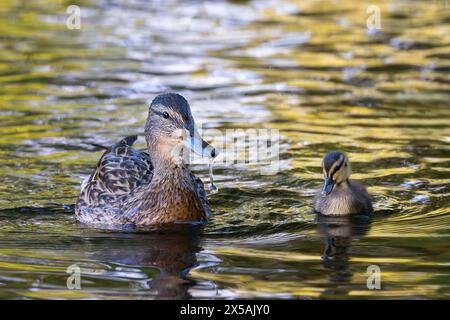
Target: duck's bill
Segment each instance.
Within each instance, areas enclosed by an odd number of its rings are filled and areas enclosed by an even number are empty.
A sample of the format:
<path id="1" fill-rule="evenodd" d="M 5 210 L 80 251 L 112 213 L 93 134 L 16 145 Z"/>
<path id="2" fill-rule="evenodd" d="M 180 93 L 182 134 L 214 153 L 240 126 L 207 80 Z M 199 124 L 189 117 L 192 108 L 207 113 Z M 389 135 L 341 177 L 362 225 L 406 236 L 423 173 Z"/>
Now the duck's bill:
<path id="1" fill-rule="evenodd" d="M 195 153 L 203 157 L 214 158 L 217 156 L 217 152 L 215 148 L 201 138 L 200 134 L 196 131 L 195 132 L 193 136 L 194 137 L 190 137 L 186 140 L 187 142 L 187 147 Z"/>
<path id="2" fill-rule="evenodd" d="M 323 196 L 330 194 L 332 191 L 334 186 L 334 182 L 330 179 L 327 176 L 325 179 L 325 182 L 322 189 L 322 195 L 325 195 Z"/>

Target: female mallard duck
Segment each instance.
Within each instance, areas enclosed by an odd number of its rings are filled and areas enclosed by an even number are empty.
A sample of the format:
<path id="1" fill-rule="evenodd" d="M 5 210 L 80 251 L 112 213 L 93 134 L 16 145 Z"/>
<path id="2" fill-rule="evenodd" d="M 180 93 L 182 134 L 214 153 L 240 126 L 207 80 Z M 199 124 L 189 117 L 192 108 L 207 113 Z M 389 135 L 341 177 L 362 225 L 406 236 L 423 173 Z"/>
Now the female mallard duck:
<path id="1" fill-rule="evenodd" d="M 318 192 L 315 199 L 315 211 L 324 215 L 335 216 L 363 213 L 369 213 L 373 211 L 370 197 L 364 186 L 360 183 L 349 179 L 351 171 L 348 159 L 346 155 L 339 151 L 334 151 L 325 155 L 323 159 L 322 165 L 325 181 L 321 192 Z"/>
<path id="2" fill-rule="evenodd" d="M 181 95 L 170 93 L 157 96 L 151 103 L 144 132 L 147 144 L 147 153 L 131 147 L 138 137 L 134 136 L 127 137 L 107 149 L 99 160 L 97 167 L 81 191 L 76 204 L 75 215 L 80 222 L 91 225 L 129 225 L 138 227 L 177 222 L 198 221 L 205 222 L 211 211 L 202 182 L 193 175 L 186 161 L 189 149 L 201 155 L 212 158 L 216 156 L 216 149 L 201 139 L 195 128 L 195 124 L 188 103 Z"/>

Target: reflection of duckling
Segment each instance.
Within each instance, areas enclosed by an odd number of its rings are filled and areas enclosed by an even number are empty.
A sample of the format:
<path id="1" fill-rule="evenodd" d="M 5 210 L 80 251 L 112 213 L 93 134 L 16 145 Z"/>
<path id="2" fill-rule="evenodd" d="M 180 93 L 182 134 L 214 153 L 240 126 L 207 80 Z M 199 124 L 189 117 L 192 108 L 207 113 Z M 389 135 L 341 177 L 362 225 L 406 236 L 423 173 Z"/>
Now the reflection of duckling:
<path id="1" fill-rule="evenodd" d="M 316 195 L 315 202 L 315 211 L 324 215 L 335 216 L 362 213 L 369 213 L 373 211 L 370 197 L 363 185 L 358 182 L 349 179 L 351 171 L 347 156 L 343 153 L 339 151 L 334 151 L 325 155 L 322 165 L 325 178 L 325 182 L 322 191 Z"/>
<path id="2" fill-rule="evenodd" d="M 349 268 L 349 251 L 354 236 L 364 236 L 369 230 L 371 221 L 369 216 L 364 215 L 344 216 L 332 217 L 321 215 L 317 215 L 316 223 L 317 221 L 318 232 L 324 236 L 325 244 L 325 248 L 323 256 L 323 263 L 325 267 L 333 271 L 330 275 L 332 282 L 343 283 L 351 282 L 352 275 Z"/>
<path id="3" fill-rule="evenodd" d="M 128 137 L 115 144 L 104 153 L 89 180 L 83 188 L 77 201 L 75 212 L 78 220 L 84 223 L 94 225 L 126 225 L 145 226 L 182 221 L 205 221 L 211 211 L 202 182 L 194 176 L 185 162 L 186 150 L 190 147 L 194 152 L 214 158 L 216 153 L 214 148 L 200 138 L 195 129 L 195 125 L 188 102 L 179 94 L 163 94 L 156 97 L 151 104 L 145 129 L 145 137 L 147 141 L 148 153 L 132 148 L 132 144 L 137 140 L 136 136 Z"/>

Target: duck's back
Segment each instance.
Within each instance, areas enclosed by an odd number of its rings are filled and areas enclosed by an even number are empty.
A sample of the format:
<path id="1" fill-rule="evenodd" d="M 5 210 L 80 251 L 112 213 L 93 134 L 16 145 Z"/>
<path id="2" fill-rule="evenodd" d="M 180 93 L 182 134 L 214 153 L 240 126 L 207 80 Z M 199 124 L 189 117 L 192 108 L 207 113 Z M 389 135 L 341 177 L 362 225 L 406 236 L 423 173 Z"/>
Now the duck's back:
<path id="1" fill-rule="evenodd" d="M 144 185 L 148 185 L 152 179 L 153 173 L 153 167 L 148 153 L 132 148 L 132 144 L 136 141 L 137 136 L 131 136 L 121 140 L 105 151 L 98 163 L 96 168 L 82 189 L 77 201 L 75 209 L 75 213 L 79 221 L 88 224 L 114 224 L 119 223 L 123 213 L 121 209 L 122 205 L 134 190 Z"/>
<path id="2" fill-rule="evenodd" d="M 373 211 L 372 202 L 372 200 L 365 186 L 361 183 L 357 181 L 351 180 L 350 181 L 350 186 L 352 189 L 356 199 L 358 200 L 359 209 L 358 213 L 369 213 Z"/>

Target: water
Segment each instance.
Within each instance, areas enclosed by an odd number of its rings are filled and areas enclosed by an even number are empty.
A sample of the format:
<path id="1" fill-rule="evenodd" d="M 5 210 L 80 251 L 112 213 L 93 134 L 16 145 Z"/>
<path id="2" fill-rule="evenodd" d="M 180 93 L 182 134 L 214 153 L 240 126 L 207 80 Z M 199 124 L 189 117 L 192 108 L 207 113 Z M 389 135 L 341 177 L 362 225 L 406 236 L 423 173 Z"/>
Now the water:
<path id="1" fill-rule="evenodd" d="M 381 11 L 381 31 L 374 32 L 366 29 L 366 4 L 352 1 L 268 1 L 160 2 L 153 5 L 143 1 L 83 1 L 81 30 L 68 30 L 65 26 L 67 1 L 34 2 L 1 0 L 0 13 L 0 298 L 253 298 L 450 298 L 449 121 L 450 12 L 444 1 L 377 1 Z M 214 216 L 204 228 L 146 233 L 102 231 L 76 225 L 72 209 L 83 178 L 89 174 L 103 151 L 93 144 L 108 145 L 127 135 L 142 132 L 148 101 L 165 90 L 177 91 L 189 99 L 196 121 L 214 129 L 279 128 L 281 135 L 280 173 L 262 176 L 257 165 L 215 165 L 215 177 L 220 193 L 210 195 Z M 348 153 L 356 179 L 364 181 L 374 198 L 375 216 L 334 220 L 316 217 L 312 212 L 312 197 L 323 181 L 320 166 L 322 155 L 337 148 Z M 82 268 L 81 290 L 67 290 L 67 269 L 73 263 Z M 367 266 L 378 265 L 382 273 L 382 290 L 367 290 Z M 194 166 L 195 173 L 208 183 L 208 164 Z M 220 137 L 211 136 L 206 139 L 215 144 Z"/>
<path id="2" fill-rule="evenodd" d="M 214 183 L 213 168 L 213 164 L 214 160 L 212 157 L 209 161 L 209 177 L 210 181 L 208 187 L 210 193 L 213 194 L 214 194 L 218 192 L 218 188 L 217 187 Z"/>

